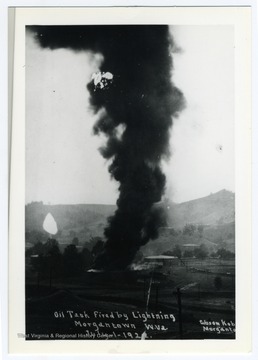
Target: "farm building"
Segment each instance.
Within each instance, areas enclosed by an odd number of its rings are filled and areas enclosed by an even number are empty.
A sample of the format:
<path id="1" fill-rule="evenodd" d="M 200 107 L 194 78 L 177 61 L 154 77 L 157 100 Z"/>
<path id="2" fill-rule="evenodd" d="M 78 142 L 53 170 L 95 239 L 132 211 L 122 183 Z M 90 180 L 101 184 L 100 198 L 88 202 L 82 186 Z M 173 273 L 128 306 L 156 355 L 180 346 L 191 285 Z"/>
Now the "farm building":
<path id="1" fill-rule="evenodd" d="M 178 257 L 177 256 L 161 255 L 154 255 L 152 256 L 148 256 L 144 258 L 144 262 L 154 269 L 157 270 L 163 271 L 167 273 L 170 273 L 173 268 L 174 267 L 179 265 L 180 263 L 180 261 Z"/>
<path id="2" fill-rule="evenodd" d="M 190 251 L 188 250 L 194 251 L 192 250 L 196 249 L 200 247 L 200 245 L 194 244 L 183 244 L 182 246 L 182 250 L 187 251 L 185 250 Z"/>

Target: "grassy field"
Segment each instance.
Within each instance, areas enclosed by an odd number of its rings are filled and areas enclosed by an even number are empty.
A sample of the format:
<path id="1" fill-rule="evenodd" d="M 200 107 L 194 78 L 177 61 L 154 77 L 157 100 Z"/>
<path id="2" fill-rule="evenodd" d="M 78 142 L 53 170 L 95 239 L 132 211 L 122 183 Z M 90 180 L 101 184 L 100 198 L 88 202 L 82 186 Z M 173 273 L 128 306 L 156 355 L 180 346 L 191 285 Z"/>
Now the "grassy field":
<path id="1" fill-rule="evenodd" d="M 232 261 L 221 261 L 217 259 L 200 261 L 185 261 L 185 265 L 175 266 L 169 275 L 165 276 L 155 272 L 132 272 L 86 273 L 79 277 L 64 279 L 51 279 L 51 288 L 48 279 L 38 283 L 36 276 L 28 278 L 26 282 L 26 332 L 28 340 L 48 339 L 127 339 L 140 339 L 143 335 L 149 339 L 234 339 L 235 305 L 235 286 L 234 265 Z M 216 288 L 214 278 L 219 275 L 221 279 L 220 287 Z"/>

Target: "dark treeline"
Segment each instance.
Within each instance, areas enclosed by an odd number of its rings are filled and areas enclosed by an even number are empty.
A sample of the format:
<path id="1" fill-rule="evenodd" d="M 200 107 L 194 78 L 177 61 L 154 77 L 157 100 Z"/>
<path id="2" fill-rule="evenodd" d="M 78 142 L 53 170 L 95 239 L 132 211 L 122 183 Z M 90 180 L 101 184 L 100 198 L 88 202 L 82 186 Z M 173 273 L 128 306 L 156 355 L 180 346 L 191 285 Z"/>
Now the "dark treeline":
<path id="1" fill-rule="evenodd" d="M 104 243 L 99 237 L 92 248 L 90 250 L 85 244 L 79 251 L 78 246 L 78 239 L 74 238 L 71 244 L 66 246 L 63 252 L 60 251 L 59 242 L 55 239 L 48 239 L 47 242 L 43 243 L 41 241 L 37 242 L 34 246 L 26 250 L 26 259 L 27 271 L 31 273 L 37 273 L 41 280 L 50 278 L 55 278 L 80 276 L 85 271 L 93 266 L 96 257 L 103 249 Z"/>
<path id="2" fill-rule="evenodd" d="M 171 256 L 176 256 L 179 258 L 193 258 L 200 259 L 213 258 L 217 258 L 225 260 L 231 260 L 235 258 L 235 253 L 232 252 L 222 247 L 219 248 L 215 251 L 210 252 L 208 248 L 205 244 L 201 243 L 200 245 L 195 247 L 191 250 L 191 249 L 182 250 L 181 246 L 177 244 L 170 250 L 165 251 L 161 254 Z"/>

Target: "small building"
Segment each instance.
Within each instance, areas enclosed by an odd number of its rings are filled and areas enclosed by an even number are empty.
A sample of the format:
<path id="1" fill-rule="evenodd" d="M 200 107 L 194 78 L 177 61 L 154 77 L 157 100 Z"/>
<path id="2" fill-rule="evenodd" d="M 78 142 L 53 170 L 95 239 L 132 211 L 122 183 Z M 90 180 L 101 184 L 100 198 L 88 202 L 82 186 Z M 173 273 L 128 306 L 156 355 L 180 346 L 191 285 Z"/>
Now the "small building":
<path id="1" fill-rule="evenodd" d="M 173 267 L 178 266 L 180 263 L 180 261 L 178 257 L 177 256 L 161 255 L 154 255 L 152 256 L 148 256 L 144 258 L 145 263 L 149 264 L 150 268 L 161 271 L 166 273 L 170 273 L 172 271 Z"/>
<path id="2" fill-rule="evenodd" d="M 195 249 L 200 247 L 200 245 L 194 244 L 183 244 L 182 246 L 182 250 L 187 251 L 185 250 L 189 251 L 189 250 L 193 251 Z"/>

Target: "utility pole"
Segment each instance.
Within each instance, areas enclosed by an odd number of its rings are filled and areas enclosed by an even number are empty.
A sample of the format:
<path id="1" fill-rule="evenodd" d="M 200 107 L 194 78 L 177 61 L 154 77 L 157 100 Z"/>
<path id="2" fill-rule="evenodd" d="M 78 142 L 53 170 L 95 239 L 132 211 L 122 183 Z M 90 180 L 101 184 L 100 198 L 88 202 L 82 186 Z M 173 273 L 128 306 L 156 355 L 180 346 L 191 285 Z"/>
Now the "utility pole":
<path id="1" fill-rule="evenodd" d="M 37 290 L 39 290 L 40 278 L 40 272 L 38 268 L 37 275 Z"/>
<path id="2" fill-rule="evenodd" d="M 181 292 L 179 287 L 178 286 L 176 294 L 177 298 L 178 306 L 178 313 L 179 327 L 179 331 L 180 339 L 183 339 L 183 335 L 182 320 L 182 313 L 181 296 Z"/>
<path id="3" fill-rule="evenodd" d="M 52 288 L 52 265 L 50 265 L 49 280 L 49 288 Z"/>
<path id="4" fill-rule="evenodd" d="M 156 284 L 156 313 L 158 309 L 158 304 L 159 290 L 159 284 Z"/>
<path id="5" fill-rule="evenodd" d="M 49 259 L 49 267 L 50 265 L 49 270 L 49 287 L 51 290 L 52 286 L 52 258 L 50 254 L 48 255 Z"/>
<path id="6" fill-rule="evenodd" d="M 158 305 L 159 291 L 159 283 L 157 283 L 156 286 L 156 292 L 155 307 L 155 311 L 157 314 L 158 310 Z M 157 323 L 157 319 L 155 319 L 155 323 Z"/>
<path id="7" fill-rule="evenodd" d="M 143 289 L 143 295 L 144 301 L 145 303 L 146 293 L 146 279 L 144 275 Z"/>

